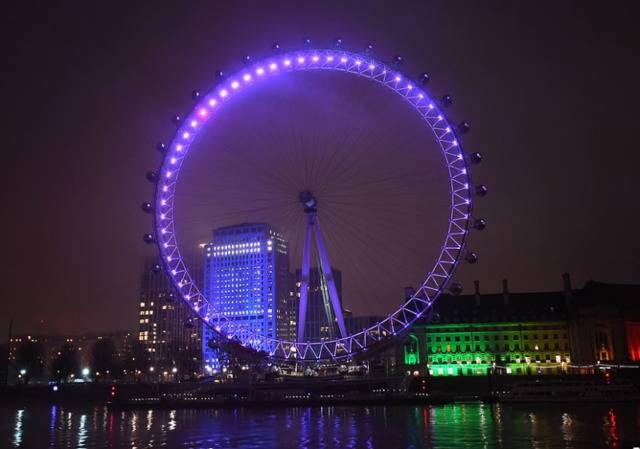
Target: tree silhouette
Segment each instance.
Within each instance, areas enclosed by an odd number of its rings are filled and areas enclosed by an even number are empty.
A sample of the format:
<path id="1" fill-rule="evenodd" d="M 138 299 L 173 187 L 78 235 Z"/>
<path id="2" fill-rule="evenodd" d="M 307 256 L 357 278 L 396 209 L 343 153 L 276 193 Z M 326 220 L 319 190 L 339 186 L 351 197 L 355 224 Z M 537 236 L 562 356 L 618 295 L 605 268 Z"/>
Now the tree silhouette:
<path id="1" fill-rule="evenodd" d="M 118 363 L 116 356 L 116 351 L 114 343 L 111 338 L 107 337 L 108 338 L 101 338 L 91 347 L 91 367 L 92 371 L 96 376 L 96 380 L 106 380 L 118 375 L 119 374 Z"/>
<path id="2" fill-rule="evenodd" d="M 57 354 L 53 362 L 51 373 L 53 378 L 59 381 L 66 382 L 72 374 L 77 374 L 79 371 L 80 364 L 78 352 L 72 344 L 67 342 L 62 345 Z"/>
<path id="3" fill-rule="evenodd" d="M 23 378 L 25 384 L 28 384 L 31 380 L 40 378 L 44 372 L 45 364 L 44 348 L 41 343 L 28 340 L 19 345 L 16 352 L 16 368 L 20 374 L 24 370 Z"/>

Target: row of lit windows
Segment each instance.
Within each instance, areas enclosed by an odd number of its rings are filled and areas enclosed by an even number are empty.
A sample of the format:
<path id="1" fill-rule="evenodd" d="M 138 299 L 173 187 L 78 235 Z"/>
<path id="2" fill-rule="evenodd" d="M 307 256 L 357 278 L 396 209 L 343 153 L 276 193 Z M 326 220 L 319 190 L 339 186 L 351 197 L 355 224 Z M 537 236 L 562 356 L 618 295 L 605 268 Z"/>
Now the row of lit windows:
<path id="1" fill-rule="evenodd" d="M 251 257 L 252 254 L 260 253 L 262 248 L 250 248 L 248 249 L 225 251 L 214 252 L 213 255 L 215 257 L 233 256 L 242 255 L 249 256 L 248 259 L 257 259 L 257 257 Z M 208 252 L 207 257 L 209 257 L 213 254 L 209 253 Z M 269 246 L 268 251 L 270 251 L 273 249 Z"/>
<path id="2" fill-rule="evenodd" d="M 469 363 L 483 364 L 496 362 L 517 363 L 530 363 L 534 362 L 539 363 L 562 363 L 563 358 L 559 353 L 553 357 L 547 353 L 543 359 L 540 354 L 534 355 L 524 355 L 521 357 L 517 355 L 513 356 L 499 357 L 487 357 L 486 355 L 473 357 L 472 356 L 452 358 L 454 357 L 444 358 L 436 358 L 428 357 L 428 364 Z M 569 357 L 565 356 L 563 361 L 569 362 Z"/>
<path id="3" fill-rule="evenodd" d="M 514 334 L 510 335 L 494 335 L 492 340 L 499 340 L 501 339 L 506 341 L 510 339 L 519 340 L 520 338 L 519 334 Z M 439 336 L 434 337 L 436 342 L 442 342 L 440 341 L 451 342 L 452 340 L 452 336 L 447 336 L 443 337 Z M 457 335 L 453 337 L 453 340 L 454 342 L 461 342 L 461 336 Z M 542 339 L 546 340 L 549 339 L 550 335 L 545 333 L 546 334 L 542 334 Z M 484 341 L 488 341 L 491 339 L 489 335 L 482 335 Z M 559 334 L 551 334 L 551 339 L 559 339 Z M 529 334 L 523 334 L 522 336 L 523 340 L 529 340 Z M 532 340 L 538 340 L 538 334 L 532 334 L 531 337 Z M 474 335 L 473 338 L 474 341 L 480 341 L 480 335 Z M 464 335 L 464 341 L 470 341 L 471 337 L 468 335 Z M 427 335 L 426 341 L 431 343 L 432 337 Z M 565 332 L 562 336 L 563 339 L 567 339 L 567 335 Z"/>
<path id="4" fill-rule="evenodd" d="M 221 245 L 217 245 L 212 247 L 208 247 L 207 250 L 211 250 L 218 251 L 224 250 L 237 249 L 252 248 L 259 247 L 261 242 L 259 241 L 252 241 L 254 242 L 243 243 L 231 244 Z M 267 243 L 270 244 L 272 243 Z"/>
<path id="5" fill-rule="evenodd" d="M 558 330 L 564 327 L 561 323 L 543 324 L 539 322 L 524 322 L 521 324 L 482 326 L 484 325 L 480 325 L 456 326 L 454 330 L 451 325 L 442 326 L 436 325 L 429 325 L 425 327 L 428 333 L 460 333 L 471 332 L 475 333 L 492 332 L 529 332 L 550 330 L 548 331 Z"/>
<path id="6" fill-rule="evenodd" d="M 468 352 L 473 350 L 472 345 L 456 345 L 453 350 L 451 345 L 447 345 L 445 346 L 428 346 L 427 350 L 432 353 L 451 352 Z M 497 351 L 505 350 L 503 351 L 520 351 L 520 345 L 516 344 L 512 346 L 506 344 L 501 348 L 499 344 L 494 344 L 494 350 Z M 475 351 L 491 351 L 493 347 L 489 344 L 484 345 L 475 345 Z M 556 350 L 562 349 L 560 343 L 555 342 L 552 349 L 549 343 L 545 343 L 543 346 L 543 350 L 557 349 Z M 527 342 L 524 346 L 524 350 L 531 350 L 530 346 Z M 532 349 L 536 351 L 540 350 L 539 345 L 534 345 Z M 569 350 L 569 343 L 564 343 L 564 349 Z"/>
<path id="7" fill-rule="evenodd" d="M 215 282 L 223 282 L 227 283 L 231 281 L 235 281 L 236 282 L 240 281 L 245 282 L 249 281 L 258 282 L 272 282 L 272 279 L 262 275 L 265 273 L 256 272 L 258 273 L 249 272 L 243 273 L 231 273 L 224 271 L 219 270 L 215 275 Z"/>
<path id="8" fill-rule="evenodd" d="M 435 368 L 429 370 L 430 375 L 463 375 L 465 374 L 465 370 L 462 368 L 454 368 L 450 367 L 446 369 L 446 374 L 445 373 L 445 368 Z M 477 375 L 481 376 L 486 375 L 486 371 L 490 368 L 466 368 L 466 374 L 472 376 Z M 519 375 L 523 374 L 526 370 L 519 366 L 515 368 L 515 373 Z M 561 367 L 552 368 L 556 374 L 560 374 L 564 371 Z M 507 375 L 508 374 L 513 374 L 514 370 L 510 367 L 506 367 L 505 371 Z M 550 370 L 548 369 L 543 372 L 551 374 Z M 541 374 L 543 371 L 540 370 Z"/>
<path id="9" fill-rule="evenodd" d="M 264 269 L 271 268 L 273 264 L 272 259 L 272 255 L 269 253 L 262 256 L 256 256 L 248 253 L 240 257 L 218 258 L 213 260 L 211 264 L 215 267 L 222 267 L 228 269 L 242 269 L 244 270 L 249 269 L 262 268 Z M 251 265 L 247 266 L 250 262 L 254 262 Z"/>

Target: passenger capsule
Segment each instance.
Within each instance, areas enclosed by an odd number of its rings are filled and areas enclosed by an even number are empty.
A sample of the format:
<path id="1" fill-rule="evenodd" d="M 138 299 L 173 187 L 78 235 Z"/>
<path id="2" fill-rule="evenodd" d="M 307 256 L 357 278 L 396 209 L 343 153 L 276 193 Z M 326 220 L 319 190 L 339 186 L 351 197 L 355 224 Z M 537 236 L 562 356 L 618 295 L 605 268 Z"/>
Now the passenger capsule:
<path id="1" fill-rule="evenodd" d="M 150 171 L 146 173 L 146 178 L 149 182 L 154 183 L 156 183 L 158 180 L 158 173 L 155 171 Z"/>
<path id="2" fill-rule="evenodd" d="M 473 228 L 477 230 L 484 230 L 486 227 L 486 220 L 481 218 L 478 218 L 474 220 L 473 224 Z"/>
<path id="3" fill-rule="evenodd" d="M 478 255 L 474 252 L 471 251 L 466 254 L 465 259 L 468 263 L 473 264 L 477 263 L 478 259 Z"/>
<path id="4" fill-rule="evenodd" d="M 469 154 L 469 158 L 470 162 L 477 165 L 478 164 L 482 161 L 482 157 L 481 153 L 477 152 L 474 152 Z"/>
<path id="5" fill-rule="evenodd" d="M 460 295 L 463 291 L 463 285 L 458 282 L 454 282 L 450 285 L 449 290 L 452 295 L 456 296 Z"/>
<path id="6" fill-rule="evenodd" d="M 480 197 L 483 197 L 487 195 L 488 191 L 487 187 L 483 184 L 479 185 L 478 184 L 475 188 L 475 194 Z"/>

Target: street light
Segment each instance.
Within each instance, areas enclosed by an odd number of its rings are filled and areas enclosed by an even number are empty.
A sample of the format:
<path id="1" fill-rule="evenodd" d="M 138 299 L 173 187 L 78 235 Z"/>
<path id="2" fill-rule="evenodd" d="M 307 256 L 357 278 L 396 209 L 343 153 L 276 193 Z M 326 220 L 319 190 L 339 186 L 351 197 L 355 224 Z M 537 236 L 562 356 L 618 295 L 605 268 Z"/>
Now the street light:
<path id="1" fill-rule="evenodd" d="M 150 366 L 149 369 L 150 372 L 154 372 L 154 367 L 152 366 Z"/>
<path id="2" fill-rule="evenodd" d="M 173 367 L 172 369 L 172 373 L 174 374 L 177 373 L 178 370 L 177 367 Z"/>
<path id="3" fill-rule="evenodd" d="M 27 372 L 27 370 L 25 369 L 21 369 L 20 371 L 20 375 L 24 376 Z"/>

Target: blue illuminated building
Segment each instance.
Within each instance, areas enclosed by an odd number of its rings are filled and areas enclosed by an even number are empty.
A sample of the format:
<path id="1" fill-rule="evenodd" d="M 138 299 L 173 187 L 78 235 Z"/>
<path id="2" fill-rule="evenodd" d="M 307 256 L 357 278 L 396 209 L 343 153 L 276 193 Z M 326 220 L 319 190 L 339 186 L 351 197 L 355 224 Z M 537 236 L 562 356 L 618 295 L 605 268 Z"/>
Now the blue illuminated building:
<path id="1" fill-rule="evenodd" d="M 262 336 L 283 339 L 289 339 L 291 335 L 291 327 L 296 322 L 290 317 L 289 272 L 289 264 L 287 243 L 282 234 L 266 223 L 243 223 L 214 230 L 212 242 L 205 247 L 204 262 L 204 294 L 210 300 L 215 312 L 223 315 L 236 325 L 249 329 Z M 205 374 L 212 374 L 222 368 L 218 350 L 210 348 L 209 342 L 216 334 L 206 326 L 203 329 L 203 365 Z"/>

